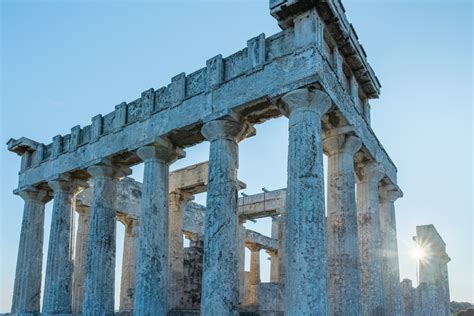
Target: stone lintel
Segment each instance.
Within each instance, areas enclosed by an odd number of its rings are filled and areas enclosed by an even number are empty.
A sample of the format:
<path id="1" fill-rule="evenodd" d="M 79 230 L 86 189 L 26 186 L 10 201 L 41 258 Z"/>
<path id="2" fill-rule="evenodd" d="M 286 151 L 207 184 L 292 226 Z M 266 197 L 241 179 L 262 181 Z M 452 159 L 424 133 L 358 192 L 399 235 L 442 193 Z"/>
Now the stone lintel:
<path id="1" fill-rule="evenodd" d="M 253 219 L 265 217 L 275 215 L 282 213 L 285 209 L 286 193 L 286 189 L 277 190 L 246 196 L 240 197 L 238 200 L 239 210 L 239 214 L 240 218 L 245 219 Z"/>
<path id="2" fill-rule="evenodd" d="M 21 137 L 20 139 L 16 139 L 10 138 L 11 139 L 7 142 L 8 150 L 12 152 L 16 153 L 21 156 L 22 155 L 27 151 L 34 151 L 41 144 L 37 142 L 25 137 Z"/>
<path id="3" fill-rule="evenodd" d="M 97 140 L 81 144 L 74 152 L 60 151 L 57 156 L 47 158 L 40 164 L 21 171 L 18 187 L 42 183 L 54 173 L 63 173 L 75 170 L 84 170 L 95 161 L 109 157 L 125 156 L 127 164 L 132 165 L 140 163 L 140 159 L 133 154 L 136 149 L 154 142 L 165 136 L 170 136 L 177 145 L 186 147 L 201 142 L 203 138 L 199 132 L 202 124 L 210 118 L 227 117 L 231 111 L 242 116 L 252 124 L 264 121 L 273 117 L 282 116 L 274 102 L 282 95 L 293 90 L 319 83 L 330 96 L 333 101 L 347 119 L 350 125 L 356 127 L 355 132 L 361 139 L 370 155 L 385 165 L 388 177 L 392 182 L 396 184 L 396 169 L 371 130 L 355 108 L 351 98 L 334 81 L 338 78 L 332 76 L 330 67 L 315 47 L 306 47 L 296 51 L 285 43 L 292 40 L 292 30 L 286 30 L 266 39 L 266 50 L 277 50 L 279 54 L 268 58 L 260 71 L 248 73 L 244 76 L 225 78 L 224 82 L 213 88 L 211 99 L 208 92 L 189 95 L 177 106 L 154 112 L 140 120 L 129 122 L 119 130 L 111 132 L 105 115 L 102 119 L 102 132 Z M 201 72 L 186 76 L 187 80 Z M 260 89 L 247 89 L 251 86 Z M 160 106 L 155 99 L 156 108 Z M 291 66 L 292 72 L 286 71 Z"/>
<path id="4" fill-rule="evenodd" d="M 277 252 L 278 250 L 278 242 L 277 240 L 261 234 L 252 230 L 246 229 L 245 241 L 246 247 L 256 246 L 258 248 L 271 251 Z"/>

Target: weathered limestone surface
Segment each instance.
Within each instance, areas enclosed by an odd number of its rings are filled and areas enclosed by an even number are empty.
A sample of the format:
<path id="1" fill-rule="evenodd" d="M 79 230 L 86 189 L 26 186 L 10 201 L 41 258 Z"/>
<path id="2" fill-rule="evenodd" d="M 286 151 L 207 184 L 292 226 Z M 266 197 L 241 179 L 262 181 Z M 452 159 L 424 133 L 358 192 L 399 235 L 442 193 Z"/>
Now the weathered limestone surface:
<path id="1" fill-rule="evenodd" d="M 277 282 L 271 282 L 269 283 L 261 283 L 257 285 L 257 296 L 259 304 L 258 309 L 261 315 L 275 315 L 283 316 L 283 304 L 284 300 L 282 284 Z"/>
<path id="2" fill-rule="evenodd" d="M 395 207 L 394 203 L 398 198 L 402 197 L 402 193 L 395 185 L 382 186 L 379 191 L 380 195 L 380 214 L 381 228 L 382 246 L 384 282 L 384 295 L 385 311 L 387 315 L 402 315 L 401 291 L 400 286 L 398 251 L 396 227 Z"/>
<path id="3" fill-rule="evenodd" d="M 16 193 L 25 201 L 17 261 L 12 304 L 12 313 L 38 313 L 40 309 L 41 283 L 43 247 L 44 213 L 45 203 L 51 199 L 47 190 L 31 188 Z"/>
<path id="4" fill-rule="evenodd" d="M 90 207 L 76 202 L 76 207 L 75 209 L 78 214 L 78 226 L 77 230 L 74 254 L 73 276 L 72 299 L 72 313 L 76 314 L 81 313 L 84 296 L 85 266 L 86 268 L 87 249 L 88 247 L 87 242 L 89 229 L 90 215 Z"/>
<path id="5" fill-rule="evenodd" d="M 437 298 L 436 293 L 436 289 L 432 286 L 425 282 L 421 282 L 416 289 L 417 293 L 417 299 L 416 316 L 420 316 L 431 315 L 441 316 L 450 315 L 439 309 L 436 300 Z"/>
<path id="6" fill-rule="evenodd" d="M 331 106 L 331 100 L 323 91 L 302 89 L 287 94 L 282 98 L 282 102 L 289 119 L 288 177 L 286 219 L 285 272 L 285 313 L 289 315 L 326 315 L 328 311 L 327 296 L 327 258 L 323 160 L 321 117 Z"/>
<path id="7" fill-rule="evenodd" d="M 240 123 L 228 120 L 217 120 L 206 123 L 202 130 L 203 135 L 210 143 L 207 207 L 205 218 L 204 263 L 201 309 L 201 315 L 205 316 L 218 315 L 237 315 L 239 306 L 238 239 L 238 210 L 237 199 L 238 185 L 237 180 L 238 158 L 238 142 L 247 128 Z"/>
<path id="8" fill-rule="evenodd" d="M 384 171 L 381 165 L 375 162 L 370 162 L 361 165 L 359 172 L 359 180 L 357 183 L 357 210 L 360 258 L 361 284 L 361 298 L 363 315 L 375 316 L 384 314 L 384 297 L 383 266 L 381 243 L 380 219 L 379 204 L 378 184 L 384 175 Z"/>
<path id="9" fill-rule="evenodd" d="M 73 264 L 72 260 L 73 246 L 73 219 L 76 195 L 82 190 L 86 184 L 70 178 L 69 176 L 63 175 L 47 184 L 54 190 L 54 200 L 51 224 L 49 246 L 47 261 L 42 312 L 48 314 L 67 314 L 72 312 L 72 286 Z"/>
<path id="10" fill-rule="evenodd" d="M 251 251 L 250 262 L 250 270 L 248 278 L 247 291 L 247 305 L 258 305 L 257 286 L 261 282 L 260 277 L 260 250 L 261 250 L 260 246 L 253 244 L 247 244 L 247 248 Z"/>
<path id="11" fill-rule="evenodd" d="M 139 249 L 137 258 L 134 315 L 166 315 L 169 308 L 169 293 L 168 289 L 169 283 L 169 237 L 168 224 L 169 164 L 184 154 L 173 149 L 161 146 L 146 146 L 139 149 L 138 154 L 145 163 L 143 180 L 141 209 L 139 218 L 146 219 L 141 221 L 139 227 Z"/>
<path id="12" fill-rule="evenodd" d="M 121 276 L 119 312 L 131 312 L 133 308 L 135 285 L 136 263 L 136 254 L 138 246 L 138 222 L 135 218 L 125 217 L 121 220 L 125 226 L 125 230 Z"/>
<path id="13" fill-rule="evenodd" d="M 329 137 L 324 140 L 324 145 L 328 154 L 327 216 L 328 256 L 328 277 L 329 315 L 360 315 L 362 311 L 361 307 L 360 284 L 360 271 L 357 226 L 357 211 L 355 195 L 354 154 L 361 148 L 361 142 L 357 137 L 346 134 L 341 134 Z"/>
<path id="14" fill-rule="evenodd" d="M 446 245 L 445 243 L 433 225 L 422 225 L 416 227 L 416 235 L 415 240 L 419 247 L 424 250 L 426 256 L 419 264 L 419 270 L 420 284 L 426 284 L 421 290 L 423 301 L 423 306 L 432 305 L 437 315 L 443 316 L 450 314 L 449 306 L 450 300 L 449 287 L 449 283 L 447 265 L 450 259 L 446 252 Z"/>
<path id="15" fill-rule="evenodd" d="M 270 267 L 270 282 L 279 282 L 279 257 L 278 259 L 279 254 L 278 251 L 270 250 L 266 250 L 266 251 L 270 257 L 271 262 Z M 279 231 L 280 221 L 281 217 L 273 216 L 272 219 L 271 238 L 278 241 L 279 235 Z"/>
<path id="16" fill-rule="evenodd" d="M 203 272 L 203 252 L 204 248 L 203 243 L 202 236 L 196 235 L 194 239 L 190 243 L 190 247 L 185 249 L 184 258 L 184 283 L 183 308 L 190 309 L 198 310 L 200 306 L 201 298 L 202 270 Z"/>
<path id="17" fill-rule="evenodd" d="M 112 165 L 109 161 L 104 163 L 92 166 L 88 168 L 88 172 L 92 175 L 93 181 L 93 196 L 92 211 L 89 230 L 85 281 L 84 298 L 82 313 L 85 315 L 114 315 L 114 291 L 115 269 L 115 259 L 116 245 L 115 241 L 116 233 L 116 213 L 113 207 L 116 194 L 117 180 L 129 174 L 131 169 Z"/>
<path id="18" fill-rule="evenodd" d="M 400 283 L 402 302 L 402 311 L 404 316 L 411 316 L 415 315 L 415 298 L 416 294 L 415 290 L 412 285 L 412 281 L 408 279 L 405 279 Z"/>
<path id="19" fill-rule="evenodd" d="M 169 240 L 170 245 L 169 250 L 170 285 L 170 309 L 174 309 L 178 308 L 183 304 L 184 276 L 184 257 L 183 234 L 183 214 L 185 205 L 193 196 L 176 190 L 169 194 Z"/>

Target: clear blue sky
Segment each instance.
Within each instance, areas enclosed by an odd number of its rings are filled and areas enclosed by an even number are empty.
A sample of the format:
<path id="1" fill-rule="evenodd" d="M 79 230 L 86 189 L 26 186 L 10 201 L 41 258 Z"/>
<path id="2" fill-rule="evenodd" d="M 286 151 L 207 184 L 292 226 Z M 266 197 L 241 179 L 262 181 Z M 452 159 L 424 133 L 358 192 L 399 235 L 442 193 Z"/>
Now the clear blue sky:
<path id="1" fill-rule="evenodd" d="M 69 133 L 71 126 L 90 124 L 90 118 L 99 113 L 106 114 L 121 102 L 134 100 L 145 90 L 151 87 L 158 88 L 169 83 L 171 77 L 183 71 L 189 73 L 204 66 L 206 60 L 218 54 L 228 55 L 245 47 L 247 40 L 263 32 L 269 36 L 279 31 L 276 22 L 269 14 L 267 1 L 160 1 L 156 2 L 114 1 L 5 1 L 1 2 L 1 143 L 5 144 L 9 138 L 25 136 L 48 144 L 54 135 Z M 474 300 L 473 288 L 472 123 L 472 4 L 468 1 L 344 1 L 348 16 L 354 25 L 370 61 L 382 84 L 381 98 L 372 102 L 372 116 L 373 128 L 399 169 L 399 183 L 406 196 L 396 203 L 401 267 L 401 277 L 415 279 L 415 264 L 409 255 L 416 224 L 434 224 L 445 241 L 452 261 L 449 265 L 451 298 L 458 301 Z M 275 190 L 286 185 L 287 119 L 281 118 L 256 127 L 258 135 L 241 143 L 239 177 L 248 184 L 247 194 L 259 192 L 262 186 Z M 0 151 L 1 165 L 0 200 L 0 312 L 9 311 L 23 206 L 22 200 L 10 193 L 16 186 L 20 160 L 3 146 Z M 175 164 L 173 168 L 181 167 L 207 159 L 207 145 L 203 144 L 188 150 L 188 157 Z M 45 254 L 47 249 L 51 202 L 46 211 Z M 268 220 L 247 226 L 269 233 Z M 118 225 L 118 265 L 120 261 L 123 229 Z M 141 181 L 141 168 L 135 168 L 134 176 Z M 204 196 L 199 196 L 196 201 L 204 201 Z M 268 271 L 268 261 L 262 267 Z"/>

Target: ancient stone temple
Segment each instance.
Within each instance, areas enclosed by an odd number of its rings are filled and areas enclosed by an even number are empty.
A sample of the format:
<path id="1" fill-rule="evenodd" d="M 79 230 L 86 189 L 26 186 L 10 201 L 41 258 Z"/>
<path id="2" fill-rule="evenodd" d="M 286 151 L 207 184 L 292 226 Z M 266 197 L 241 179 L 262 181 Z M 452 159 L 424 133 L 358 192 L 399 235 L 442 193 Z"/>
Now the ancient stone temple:
<path id="1" fill-rule="evenodd" d="M 436 315 L 443 316 L 450 315 L 450 301 L 449 286 L 448 269 L 447 265 L 450 259 L 446 252 L 446 245 L 441 237 L 433 225 L 422 225 L 416 227 L 416 236 L 413 238 L 424 255 L 419 258 L 419 284 L 415 289 L 412 285 L 412 281 L 408 279 L 404 279 L 401 284 L 402 298 L 403 308 L 405 316 L 413 316 Z"/>
<path id="2" fill-rule="evenodd" d="M 241 313 L 270 315 L 402 315 L 394 202 L 403 195 L 397 184 L 397 169 L 370 127 L 370 99 L 379 97 L 380 85 L 340 1 L 270 0 L 270 12 L 283 31 L 269 37 L 261 34 L 249 40 L 242 49 L 227 57 L 218 55 L 206 61 L 205 66 L 188 75 L 180 72 L 166 87 L 145 90 L 138 99 L 118 104 L 112 113 L 93 116 L 90 126 L 72 126 L 70 134 L 54 136 L 51 144 L 43 144 L 27 138 L 10 139 L 7 149 L 22 156 L 18 187 L 14 192 L 25 200 L 11 313 L 54 314 L 114 315 L 114 291 L 120 291 L 120 312 L 138 315 L 237 315 Z M 285 115 L 289 121 L 287 188 L 240 198 L 237 193 L 246 185 L 238 180 L 239 142 L 256 135 L 254 125 Z M 169 173 L 170 166 L 185 155 L 186 149 L 205 140 L 210 143 L 209 161 Z M 44 290 L 41 294 L 41 284 L 45 204 L 52 200 L 53 208 Z M 125 225 L 124 255 L 120 290 L 114 287 L 117 221 Z M 245 221 L 263 217 L 272 217 L 272 235 L 266 236 L 245 229 Z M 261 283 L 259 263 L 264 250 L 271 260 L 271 283 Z M 143 184 L 130 180 L 131 167 L 144 163 Z M 205 191 L 207 195 L 206 207 L 191 202 L 193 195 Z M 328 157 L 327 197 L 324 190 L 323 154 Z M 249 273 L 244 271 L 245 247 L 251 252 Z M 73 212 L 79 213 L 77 235 L 73 234 Z M 183 247 L 183 235 L 190 240 L 190 247 Z"/>

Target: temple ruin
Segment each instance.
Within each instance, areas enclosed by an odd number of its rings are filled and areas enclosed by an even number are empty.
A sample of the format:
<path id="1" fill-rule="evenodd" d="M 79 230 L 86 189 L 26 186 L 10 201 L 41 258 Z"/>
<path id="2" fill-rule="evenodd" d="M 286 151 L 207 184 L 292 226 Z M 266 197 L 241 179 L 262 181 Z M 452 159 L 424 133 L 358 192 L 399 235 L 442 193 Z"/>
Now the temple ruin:
<path id="1" fill-rule="evenodd" d="M 414 288 L 410 279 L 405 279 L 401 282 L 402 302 L 404 315 L 409 316 L 417 316 L 432 315 L 441 316 L 450 315 L 450 301 L 449 286 L 448 269 L 447 265 L 450 259 L 446 252 L 446 245 L 434 226 L 432 225 L 422 225 L 416 227 L 416 236 L 413 238 L 417 245 L 423 252 L 423 258 L 419 258 L 418 267 L 419 272 L 418 281 L 418 286 Z"/>
<path id="2" fill-rule="evenodd" d="M 379 97 L 380 85 L 340 1 L 270 0 L 270 12 L 283 31 L 269 37 L 261 34 L 249 40 L 244 48 L 225 58 L 218 55 L 206 61 L 206 66 L 188 75 L 180 72 L 166 87 L 145 90 L 137 100 L 116 104 L 114 112 L 93 117 L 90 126 L 72 126 L 70 134 L 54 136 L 51 144 L 43 144 L 24 137 L 8 141 L 8 149 L 21 156 L 18 188 L 14 191 L 25 201 L 11 312 L 15 314 L 114 315 L 115 239 L 117 220 L 126 226 L 120 295 L 120 312 L 138 315 L 236 315 L 243 313 L 272 315 L 402 315 L 402 298 L 399 275 L 394 202 L 403 195 L 397 184 L 397 169 L 370 127 L 370 99 Z M 254 125 L 285 115 L 289 120 L 287 188 L 240 198 L 237 192 L 246 185 L 238 180 L 239 142 L 256 135 Z M 210 142 L 209 161 L 169 173 L 169 166 L 185 155 L 185 149 L 204 141 Z M 43 294 L 41 285 L 45 203 L 54 202 Z M 272 235 L 267 237 L 244 228 L 244 221 L 263 217 L 272 217 Z M 271 258 L 271 283 L 261 283 L 259 272 L 259 255 L 265 250 Z M 130 178 L 131 166 L 144 163 L 143 185 Z M 206 207 L 192 203 L 193 195 L 206 191 Z M 323 154 L 328 157 L 327 197 L 324 191 Z M 244 271 L 245 247 L 251 251 L 250 273 Z M 79 213 L 77 236 L 73 236 L 72 212 Z M 183 235 L 190 240 L 190 247 L 183 247 Z"/>

